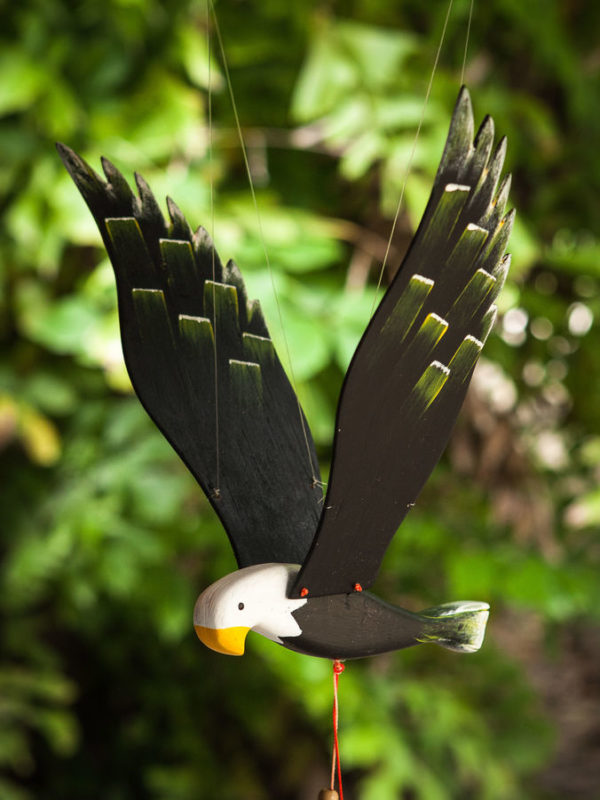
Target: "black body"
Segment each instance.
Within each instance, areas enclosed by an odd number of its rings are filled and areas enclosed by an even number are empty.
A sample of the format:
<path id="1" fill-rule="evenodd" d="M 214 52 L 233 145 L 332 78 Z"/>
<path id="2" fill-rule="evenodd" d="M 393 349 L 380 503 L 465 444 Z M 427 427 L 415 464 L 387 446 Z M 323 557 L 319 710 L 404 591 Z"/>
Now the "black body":
<path id="1" fill-rule="evenodd" d="M 451 603 L 415 613 L 388 604 L 369 592 L 363 591 L 312 598 L 292 614 L 303 632 L 297 637 L 286 637 L 282 641 L 285 647 L 308 655 L 333 659 L 354 659 L 393 651 L 422 643 L 433 643 L 457 652 L 473 652 L 480 648 L 488 616 L 487 603 Z"/>
<path id="2" fill-rule="evenodd" d="M 404 648 L 418 644 L 418 637 L 422 632 L 423 624 L 418 615 L 389 605 L 370 593 L 358 592 L 317 597 L 310 599 L 307 604 L 292 614 L 303 631 L 299 637 L 287 637 L 282 640 L 287 648 L 309 655 L 337 659 L 354 659 Z"/>

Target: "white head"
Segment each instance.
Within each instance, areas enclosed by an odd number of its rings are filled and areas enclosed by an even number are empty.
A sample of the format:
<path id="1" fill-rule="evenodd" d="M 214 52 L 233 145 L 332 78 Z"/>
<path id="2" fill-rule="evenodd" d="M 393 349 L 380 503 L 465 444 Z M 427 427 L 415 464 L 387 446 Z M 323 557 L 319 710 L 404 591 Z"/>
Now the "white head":
<path id="1" fill-rule="evenodd" d="M 225 576 L 204 590 L 198 598 L 194 610 L 194 625 L 197 635 L 205 645 L 218 652 L 234 655 L 243 655 L 246 636 L 249 630 L 253 630 L 279 643 L 283 637 L 300 635 L 301 631 L 291 612 L 306 604 L 307 599 L 289 599 L 286 594 L 292 578 L 301 568 L 297 565 L 274 563 L 250 566 Z"/>

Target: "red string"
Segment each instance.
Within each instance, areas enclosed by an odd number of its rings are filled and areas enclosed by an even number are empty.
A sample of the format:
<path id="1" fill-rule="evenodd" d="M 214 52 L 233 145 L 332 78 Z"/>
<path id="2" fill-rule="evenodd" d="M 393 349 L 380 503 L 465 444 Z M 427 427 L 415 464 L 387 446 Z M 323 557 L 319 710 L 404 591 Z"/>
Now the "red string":
<path id="1" fill-rule="evenodd" d="M 338 687 L 339 675 L 344 671 L 345 667 L 341 661 L 335 660 L 333 663 L 333 684 L 334 692 L 333 715 L 333 730 L 334 744 L 332 758 L 331 785 L 331 790 L 334 791 L 335 776 L 335 768 L 337 764 L 338 785 L 340 800 L 343 800 L 342 778 L 339 749 L 338 728 L 339 715 L 338 692 Z"/>

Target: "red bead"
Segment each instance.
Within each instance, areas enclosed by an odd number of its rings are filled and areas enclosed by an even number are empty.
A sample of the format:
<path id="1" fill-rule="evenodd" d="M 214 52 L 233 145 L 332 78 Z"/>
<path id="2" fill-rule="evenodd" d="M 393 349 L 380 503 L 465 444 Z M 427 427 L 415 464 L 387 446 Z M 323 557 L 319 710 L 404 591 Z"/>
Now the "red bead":
<path id="1" fill-rule="evenodd" d="M 301 589 L 300 596 L 302 597 L 306 597 L 309 593 L 309 592 L 308 588 L 304 587 Z"/>

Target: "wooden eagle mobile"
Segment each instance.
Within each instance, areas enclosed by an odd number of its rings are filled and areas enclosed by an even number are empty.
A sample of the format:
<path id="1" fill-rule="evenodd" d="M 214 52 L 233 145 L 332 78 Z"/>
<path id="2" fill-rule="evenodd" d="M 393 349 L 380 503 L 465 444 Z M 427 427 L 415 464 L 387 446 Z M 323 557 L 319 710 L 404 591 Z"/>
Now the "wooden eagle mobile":
<path id="1" fill-rule="evenodd" d="M 330 480 L 324 501 L 310 429 L 275 351 L 258 303 L 248 300 L 240 271 L 232 261 L 223 266 L 205 229 L 193 233 L 177 206 L 167 198 L 170 221 L 166 223 L 146 182 L 136 174 L 137 197 L 111 162 L 102 159 L 105 181 L 68 147 L 58 144 L 62 160 L 94 216 L 116 273 L 122 342 L 127 369 L 141 403 L 200 484 L 228 534 L 239 568 L 200 593 L 194 611 L 194 627 L 201 641 L 218 652 L 241 656 L 250 629 L 294 651 L 330 659 L 354 659 L 429 642 L 460 652 L 473 652 L 481 647 L 489 608 L 484 602 L 453 602 L 415 613 L 388 604 L 367 590 L 374 582 L 387 547 L 439 459 L 462 404 L 478 357 L 496 317 L 495 300 L 505 280 L 511 257 L 504 255 L 515 212 L 505 213 L 510 177 L 499 183 L 507 142 L 503 138 L 494 150 L 494 121 L 486 116 L 475 138 L 470 97 L 465 87 L 460 91 L 428 205 L 402 265 L 365 330 L 346 375 L 338 405 Z M 214 431 L 218 404 L 218 436 Z"/>

